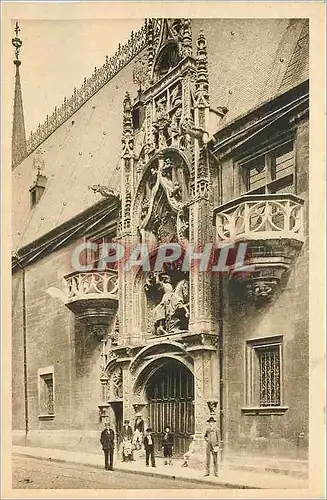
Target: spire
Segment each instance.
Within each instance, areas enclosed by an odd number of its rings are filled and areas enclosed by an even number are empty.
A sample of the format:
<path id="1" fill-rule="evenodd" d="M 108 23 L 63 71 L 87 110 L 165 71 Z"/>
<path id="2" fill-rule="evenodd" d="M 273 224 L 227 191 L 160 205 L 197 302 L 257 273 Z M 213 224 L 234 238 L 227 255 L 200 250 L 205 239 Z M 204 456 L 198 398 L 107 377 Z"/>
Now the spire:
<path id="1" fill-rule="evenodd" d="M 125 96 L 123 103 L 123 132 L 122 139 L 123 149 L 122 158 L 131 158 L 133 155 L 134 142 L 133 133 L 132 108 L 132 104 L 130 96 L 126 91 Z"/>
<path id="2" fill-rule="evenodd" d="M 22 63 L 19 59 L 19 54 L 22 42 L 18 35 L 20 30 L 18 22 L 16 22 L 15 29 L 15 37 L 12 39 L 12 43 L 15 48 L 15 56 L 14 63 L 16 67 L 15 81 L 14 102 L 13 120 L 12 137 L 12 168 L 14 168 L 25 155 L 26 157 L 26 139 L 24 118 L 22 96 L 20 77 L 19 67 Z"/>
<path id="3" fill-rule="evenodd" d="M 148 77 L 151 82 L 152 76 L 152 70 L 153 66 L 155 49 L 154 48 L 154 33 L 153 22 L 151 18 L 149 18 L 147 22 L 147 30 L 148 50 Z"/>
<path id="4" fill-rule="evenodd" d="M 197 58 L 196 56 L 197 72 L 195 86 L 195 97 L 196 103 L 198 107 L 209 107 L 209 90 L 208 71 L 207 48 L 207 44 L 206 39 L 202 31 L 198 34 L 197 45 Z"/>
<path id="5" fill-rule="evenodd" d="M 187 18 L 184 19 L 183 34 L 182 42 L 183 50 L 183 56 L 185 57 L 192 56 L 192 36 L 191 19 Z"/>

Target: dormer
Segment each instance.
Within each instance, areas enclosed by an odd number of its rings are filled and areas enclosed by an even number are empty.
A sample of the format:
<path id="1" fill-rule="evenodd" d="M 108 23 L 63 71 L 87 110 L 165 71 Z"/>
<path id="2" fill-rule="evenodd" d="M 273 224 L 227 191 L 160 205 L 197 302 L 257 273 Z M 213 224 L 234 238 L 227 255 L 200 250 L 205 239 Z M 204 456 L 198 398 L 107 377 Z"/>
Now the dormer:
<path id="1" fill-rule="evenodd" d="M 36 178 L 29 190 L 30 194 L 30 205 L 32 209 L 38 202 L 41 198 L 46 187 L 47 180 L 46 176 L 41 174 L 45 167 L 44 162 L 43 156 L 43 152 L 40 148 L 36 153 L 33 159 L 33 169 L 37 170 Z"/>
<path id="2" fill-rule="evenodd" d="M 46 186 L 47 178 L 46 176 L 39 174 L 38 174 L 36 178 L 36 179 L 32 185 L 29 190 L 30 192 L 30 203 L 32 209 L 37 203 L 38 203 L 42 196 Z"/>

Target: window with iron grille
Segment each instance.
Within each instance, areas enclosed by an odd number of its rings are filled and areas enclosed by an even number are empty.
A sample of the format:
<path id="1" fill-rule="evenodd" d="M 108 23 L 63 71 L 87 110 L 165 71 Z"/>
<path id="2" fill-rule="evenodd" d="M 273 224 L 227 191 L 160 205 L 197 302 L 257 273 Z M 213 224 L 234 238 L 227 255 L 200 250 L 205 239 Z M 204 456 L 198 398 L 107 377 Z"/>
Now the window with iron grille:
<path id="1" fill-rule="evenodd" d="M 248 341 L 246 346 L 247 354 L 246 358 L 247 386 L 246 395 L 247 403 L 247 407 L 260 407 L 264 408 L 281 407 L 283 403 L 282 398 L 282 337 L 278 336 L 259 340 Z"/>
<path id="2" fill-rule="evenodd" d="M 256 356 L 258 357 L 260 383 L 259 381 L 259 406 L 280 406 L 281 399 L 280 388 L 280 345 L 273 345 L 275 346 L 264 347 L 255 349 Z"/>
<path id="3" fill-rule="evenodd" d="M 295 157 L 293 140 L 284 143 L 272 149 L 263 152 L 258 155 L 252 157 L 246 161 L 238 164 L 237 172 L 238 172 L 237 195 L 246 194 L 260 194 L 283 193 L 295 193 Z"/>
<path id="4" fill-rule="evenodd" d="M 52 367 L 48 367 L 45 369 L 40 369 L 38 372 L 39 401 L 39 418 L 46 417 L 53 418 L 55 414 L 54 401 L 54 376 Z"/>

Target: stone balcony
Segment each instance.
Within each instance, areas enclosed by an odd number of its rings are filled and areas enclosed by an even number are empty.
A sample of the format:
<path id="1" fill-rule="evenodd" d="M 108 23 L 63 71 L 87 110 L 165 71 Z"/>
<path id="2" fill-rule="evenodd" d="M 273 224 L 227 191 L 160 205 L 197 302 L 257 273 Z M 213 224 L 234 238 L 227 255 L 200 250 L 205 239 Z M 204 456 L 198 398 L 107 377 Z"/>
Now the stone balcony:
<path id="1" fill-rule="evenodd" d="M 230 270 L 230 274 L 232 278 L 240 280 L 244 285 L 248 295 L 256 299 L 270 298 L 275 288 L 285 271 L 289 270 L 304 242 L 304 217 L 303 210 L 304 200 L 294 194 L 279 194 L 245 195 L 218 207 L 214 211 L 214 220 L 216 227 L 216 243 L 220 246 L 227 244 L 237 245 L 242 242 L 247 244 L 246 259 L 246 265 L 253 266 L 253 270 L 248 272 L 236 267 Z"/>
<path id="2" fill-rule="evenodd" d="M 118 279 L 117 272 L 113 270 L 108 270 L 104 271 L 74 272 L 64 277 L 65 283 L 65 297 L 66 295 L 65 305 L 75 314 L 78 319 L 90 324 L 98 325 L 102 324 L 107 326 L 116 312 L 118 305 Z"/>

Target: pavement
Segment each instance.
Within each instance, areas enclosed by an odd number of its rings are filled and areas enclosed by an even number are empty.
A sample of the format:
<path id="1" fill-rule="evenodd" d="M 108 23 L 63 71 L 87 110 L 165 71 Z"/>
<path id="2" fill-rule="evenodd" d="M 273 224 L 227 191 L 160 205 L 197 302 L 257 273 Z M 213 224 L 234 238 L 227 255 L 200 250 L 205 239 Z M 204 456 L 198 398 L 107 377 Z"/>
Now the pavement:
<path id="1" fill-rule="evenodd" d="M 16 490 L 19 489 L 74 490 L 78 489 L 91 490 L 122 490 L 122 485 L 125 490 L 190 490 L 190 480 L 180 479 L 172 479 L 168 477 L 153 477 L 114 470 L 113 472 L 88 465 L 79 464 L 46 460 L 38 458 L 31 458 L 27 456 L 18 456 L 14 455 L 12 463 L 12 489 Z M 197 489 L 203 491 L 203 486 L 200 482 L 191 484 L 192 491 Z M 207 491 L 213 490 L 215 493 L 218 489 L 217 485 L 208 484 L 206 487 Z M 17 499 L 17 490 L 15 496 Z M 7 498 L 4 494 L 3 498 Z"/>
<path id="2" fill-rule="evenodd" d="M 182 467 L 182 461 L 176 459 L 171 466 L 165 466 L 162 458 L 156 459 L 156 468 L 146 467 L 144 458 L 139 458 L 135 461 L 129 463 L 121 462 L 120 457 L 115 457 L 114 462 L 114 469 L 118 471 L 141 475 L 156 477 L 176 479 L 191 481 L 193 483 L 201 483 L 204 489 L 206 485 L 216 485 L 220 488 L 251 489 L 307 489 L 309 485 L 306 479 L 275 473 L 266 473 L 249 471 L 237 470 L 221 466 L 219 473 L 219 477 L 210 476 L 204 478 L 204 471 L 193 469 L 186 467 Z M 53 449 L 33 447 L 17 446 L 12 446 L 12 451 L 13 455 L 67 463 L 72 463 L 95 467 L 100 469 L 104 469 L 104 458 L 102 454 L 68 451 L 60 449 Z"/>

